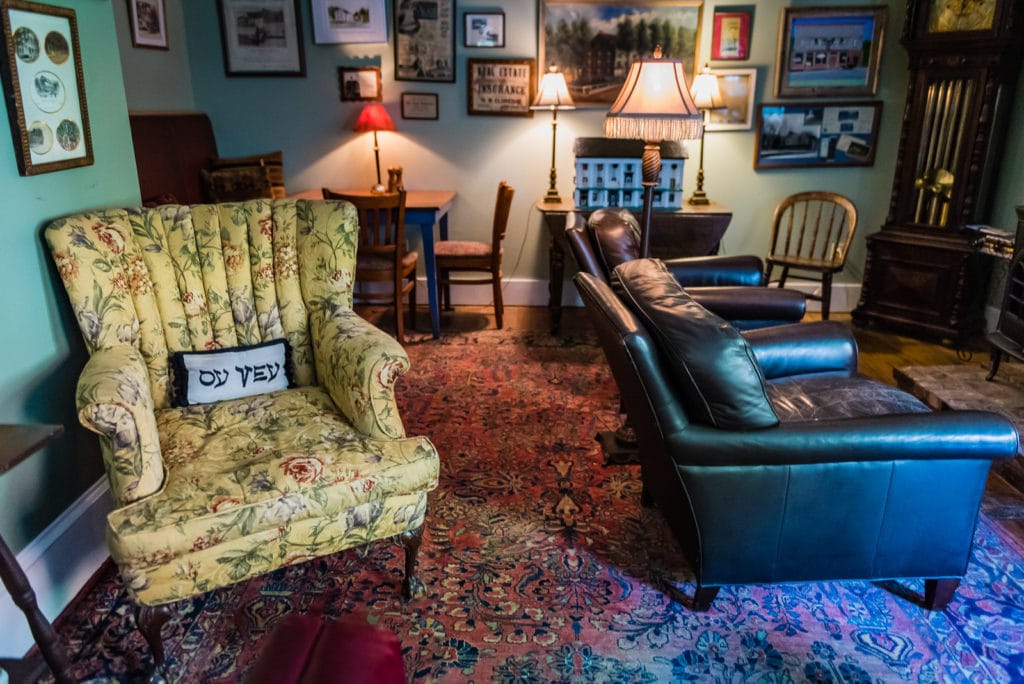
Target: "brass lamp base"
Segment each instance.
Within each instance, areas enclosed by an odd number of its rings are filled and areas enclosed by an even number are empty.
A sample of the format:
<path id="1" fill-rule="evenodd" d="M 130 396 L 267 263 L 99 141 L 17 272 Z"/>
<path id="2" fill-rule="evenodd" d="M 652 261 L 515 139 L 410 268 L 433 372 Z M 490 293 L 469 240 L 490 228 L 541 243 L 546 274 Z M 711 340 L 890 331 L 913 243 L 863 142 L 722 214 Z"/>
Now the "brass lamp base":
<path id="1" fill-rule="evenodd" d="M 544 203 L 561 203 L 562 199 L 558 193 L 555 189 L 549 189 L 543 200 Z"/>
<path id="2" fill-rule="evenodd" d="M 693 194 L 688 200 L 688 203 L 692 205 L 708 205 L 712 202 L 708 198 L 706 194 L 703 190 L 696 190 Z"/>
<path id="3" fill-rule="evenodd" d="M 382 184 L 378 183 L 373 186 L 370 189 L 371 194 L 386 194 L 386 188 Z"/>

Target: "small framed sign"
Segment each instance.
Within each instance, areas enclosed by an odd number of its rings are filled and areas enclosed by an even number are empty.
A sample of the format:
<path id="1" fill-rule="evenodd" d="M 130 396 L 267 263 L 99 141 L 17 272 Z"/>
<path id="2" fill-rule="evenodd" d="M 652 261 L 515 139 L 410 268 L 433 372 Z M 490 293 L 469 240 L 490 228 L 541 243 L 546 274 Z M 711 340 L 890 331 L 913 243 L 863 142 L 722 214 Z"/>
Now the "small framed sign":
<path id="1" fill-rule="evenodd" d="M 469 59 L 467 88 L 468 114 L 473 115 L 514 116 L 532 117 L 534 112 L 529 107 L 534 99 L 536 84 L 536 59 Z"/>
<path id="2" fill-rule="evenodd" d="M 401 115 L 403 119 L 426 120 L 437 120 L 439 116 L 438 95 L 435 93 L 406 92 L 401 94 Z"/>
<path id="3" fill-rule="evenodd" d="M 464 16 L 464 47 L 497 48 L 505 46 L 504 20 L 505 16 L 503 12 L 466 12 Z"/>
<path id="4" fill-rule="evenodd" d="M 716 8 L 713 17 L 713 22 L 711 52 L 711 60 L 735 60 L 740 61 L 749 59 L 752 11 L 721 11 Z"/>
<path id="5" fill-rule="evenodd" d="M 19 173 L 26 176 L 89 165 L 94 163 L 75 10 L 21 0 L 5 0 L 1 5 L 4 45 L 2 74 Z"/>

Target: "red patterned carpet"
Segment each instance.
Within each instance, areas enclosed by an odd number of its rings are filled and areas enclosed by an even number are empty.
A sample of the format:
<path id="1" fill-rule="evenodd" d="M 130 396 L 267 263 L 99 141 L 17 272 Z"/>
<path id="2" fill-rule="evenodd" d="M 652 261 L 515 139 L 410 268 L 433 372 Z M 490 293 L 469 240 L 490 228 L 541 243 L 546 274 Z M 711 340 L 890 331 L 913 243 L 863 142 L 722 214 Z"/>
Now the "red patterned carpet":
<path id="1" fill-rule="evenodd" d="M 408 605 L 399 599 L 403 552 L 397 543 L 384 542 L 293 567 L 188 602 L 164 632 L 173 679 L 186 682 L 227 682 L 241 680 L 277 620 L 289 612 L 319 612 L 331 619 L 359 620 L 379 625 L 400 635 L 408 677 L 416 681 L 582 682 L 865 682 L 1016 681 L 1024 662 L 1024 566 L 1021 549 L 982 520 L 970 572 L 947 613 L 929 614 L 917 605 L 921 584 L 879 586 L 858 582 L 724 588 L 708 613 L 693 613 L 687 607 L 694 579 L 658 512 L 640 507 L 638 466 L 604 466 L 593 435 L 616 424 L 617 395 L 599 349 L 583 341 L 490 331 L 410 344 L 413 369 L 400 383 L 402 414 L 409 432 L 430 435 L 443 457 L 440 487 L 432 496 L 419 570 L 428 593 Z M 77 677 L 133 681 L 144 675 L 149 654 L 131 619 L 132 607 L 112 568 L 108 567 L 60 619 L 61 634 L 70 645 Z"/>

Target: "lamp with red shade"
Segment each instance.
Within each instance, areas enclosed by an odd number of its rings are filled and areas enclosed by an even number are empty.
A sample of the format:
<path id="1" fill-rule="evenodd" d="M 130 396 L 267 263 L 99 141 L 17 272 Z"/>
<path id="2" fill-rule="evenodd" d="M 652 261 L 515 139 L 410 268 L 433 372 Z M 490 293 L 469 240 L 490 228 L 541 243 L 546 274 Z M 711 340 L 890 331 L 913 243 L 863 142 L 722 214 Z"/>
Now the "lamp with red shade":
<path id="1" fill-rule="evenodd" d="M 395 131 L 396 128 L 392 119 L 382 104 L 378 103 L 370 103 L 363 108 L 354 126 L 354 132 L 373 132 L 375 161 L 376 167 L 376 184 L 371 188 L 371 192 L 377 194 L 386 192 L 382 182 L 379 150 L 378 131 Z"/>

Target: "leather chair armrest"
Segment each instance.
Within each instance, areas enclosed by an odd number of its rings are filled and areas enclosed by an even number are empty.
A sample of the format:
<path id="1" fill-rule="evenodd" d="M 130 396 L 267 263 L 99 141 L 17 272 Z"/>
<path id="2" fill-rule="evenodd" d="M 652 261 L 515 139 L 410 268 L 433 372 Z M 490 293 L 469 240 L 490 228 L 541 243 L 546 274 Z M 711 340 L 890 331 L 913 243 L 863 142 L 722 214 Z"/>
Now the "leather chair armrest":
<path id="1" fill-rule="evenodd" d="M 740 329 L 758 328 L 798 322 L 804 317 L 806 310 L 805 297 L 799 292 L 792 290 L 758 287 L 686 287 L 686 292 L 697 302 L 717 315 L 729 321 L 736 327 Z"/>
<path id="2" fill-rule="evenodd" d="M 591 245 L 590 238 L 587 232 L 585 224 L 577 214 L 577 219 L 574 224 L 565 227 L 565 236 L 580 271 L 587 273 L 599 278 L 607 283 L 608 277 L 598 256 Z"/>
<path id="3" fill-rule="evenodd" d="M 330 315 L 318 312 L 311 317 L 311 327 L 318 380 L 327 391 L 338 408 L 361 433 L 375 438 L 396 439 L 406 437 L 395 398 L 394 386 L 397 379 L 409 369 L 410 364 L 406 351 L 397 341 L 350 310 L 340 310 Z"/>
<path id="4" fill-rule="evenodd" d="M 99 435 L 107 473 L 113 498 L 120 505 L 139 500 L 159 490 L 163 486 L 164 471 L 148 369 L 140 352 L 130 344 L 98 349 L 90 356 L 79 378 L 76 395 L 79 419 L 82 425 Z"/>
<path id="5" fill-rule="evenodd" d="M 847 326 L 833 321 L 818 321 L 754 330 L 747 330 L 742 333 L 750 345 L 766 380 L 812 374 L 829 374 L 851 376 L 857 372 L 858 352 L 856 340 Z"/>
<path id="6" fill-rule="evenodd" d="M 899 414 L 859 418 L 784 423 L 772 428 L 749 431 L 720 430 L 696 424 L 692 424 L 668 437 L 669 450 L 678 465 L 717 466 L 725 467 L 767 465 L 787 465 L 865 461 L 993 459 L 1011 457 L 1017 454 L 1018 436 L 1012 423 L 998 414 L 980 411 L 944 411 L 931 413 Z"/>
<path id="7" fill-rule="evenodd" d="M 664 260 L 665 265 L 680 284 L 685 288 L 703 286 L 763 286 L 764 265 L 761 259 L 752 255 L 741 255 L 739 256 L 717 256 L 677 258 Z"/>

